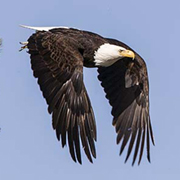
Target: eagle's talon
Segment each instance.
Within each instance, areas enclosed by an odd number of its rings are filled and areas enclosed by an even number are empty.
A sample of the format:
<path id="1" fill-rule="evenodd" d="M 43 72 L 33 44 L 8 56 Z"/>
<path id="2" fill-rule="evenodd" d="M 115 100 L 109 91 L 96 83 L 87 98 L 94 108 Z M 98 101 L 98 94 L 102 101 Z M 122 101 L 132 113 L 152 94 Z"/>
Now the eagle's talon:
<path id="1" fill-rule="evenodd" d="M 27 46 L 28 42 L 18 42 L 22 45 L 23 45 L 19 51 L 21 51 L 27 48 Z"/>

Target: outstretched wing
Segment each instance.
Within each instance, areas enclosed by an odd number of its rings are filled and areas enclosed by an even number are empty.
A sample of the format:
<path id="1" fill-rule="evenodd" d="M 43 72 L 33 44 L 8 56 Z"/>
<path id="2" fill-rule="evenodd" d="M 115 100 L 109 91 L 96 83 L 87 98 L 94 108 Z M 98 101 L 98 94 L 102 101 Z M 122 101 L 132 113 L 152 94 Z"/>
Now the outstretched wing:
<path id="1" fill-rule="evenodd" d="M 103 86 L 106 93 L 106 98 L 109 99 L 109 102 L 112 107 L 113 123 L 115 127 L 117 134 L 117 145 L 122 141 L 120 150 L 120 154 L 122 153 L 129 140 L 129 145 L 127 155 L 125 161 L 127 161 L 132 150 L 134 144 L 136 144 L 134 153 L 133 162 L 132 164 L 134 164 L 140 147 L 139 161 L 138 164 L 140 163 L 142 157 L 145 139 L 146 139 L 147 151 L 147 157 L 150 162 L 150 140 L 149 136 L 151 136 L 152 142 L 154 145 L 153 135 L 150 121 L 149 110 L 149 92 L 147 72 L 146 66 L 144 62 L 138 54 L 134 60 L 128 58 L 124 58 L 118 61 L 110 67 L 99 67 L 98 70 L 99 74 L 98 79 L 102 82 L 101 85 Z"/>
<path id="2" fill-rule="evenodd" d="M 69 43 L 61 34 L 43 31 L 39 31 L 31 36 L 28 40 L 28 47 L 31 59 L 32 69 L 35 77 L 38 78 L 38 83 L 45 99 L 46 99 L 48 105 L 48 109 L 49 113 L 52 113 L 52 121 L 53 127 L 56 131 L 56 134 L 59 141 L 61 138 L 62 148 L 66 145 L 68 140 L 69 149 L 72 159 L 76 162 L 77 159 L 79 163 L 82 163 L 81 159 L 80 144 L 80 138 L 82 143 L 83 148 L 90 162 L 92 162 L 91 154 L 95 159 L 96 155 L 94 141 L 96 138 L 96 128 L 94 116 L 90 101 L 86 90 L 83 81 L 83 61 L 82 57 L 77 48 L 77 44 Z"/>

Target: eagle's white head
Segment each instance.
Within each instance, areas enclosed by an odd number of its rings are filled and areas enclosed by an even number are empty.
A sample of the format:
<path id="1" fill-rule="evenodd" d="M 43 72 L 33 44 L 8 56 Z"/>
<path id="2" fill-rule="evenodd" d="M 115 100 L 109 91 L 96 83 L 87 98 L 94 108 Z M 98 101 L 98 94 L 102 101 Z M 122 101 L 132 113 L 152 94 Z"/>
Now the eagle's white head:
<path id="1" fill-rule="evenodd" d="M 128 57 L 134 59 L 135 57 L 135 55 L 133 51 L 128 50 L 123 47 L 107 43 L 106 43 L 102 45 L 96 50 L 94 55 L 95 65 L 100 66 L 108 67 L 109 66 L 116 62 L 118 60 L 124 57 Z"/>

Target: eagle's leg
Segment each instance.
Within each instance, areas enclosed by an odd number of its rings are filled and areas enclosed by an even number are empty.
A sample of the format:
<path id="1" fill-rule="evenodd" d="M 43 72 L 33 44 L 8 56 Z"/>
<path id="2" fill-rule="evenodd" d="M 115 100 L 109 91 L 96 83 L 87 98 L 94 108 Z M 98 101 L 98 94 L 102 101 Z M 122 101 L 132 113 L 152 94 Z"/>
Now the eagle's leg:
<path id="1" fill-rule="evenodd" d="M 28 42 L 20 42 L 21 45 L 23 45 L 19 51 L 21 51 L 27 48 L 27 46 Z"/>

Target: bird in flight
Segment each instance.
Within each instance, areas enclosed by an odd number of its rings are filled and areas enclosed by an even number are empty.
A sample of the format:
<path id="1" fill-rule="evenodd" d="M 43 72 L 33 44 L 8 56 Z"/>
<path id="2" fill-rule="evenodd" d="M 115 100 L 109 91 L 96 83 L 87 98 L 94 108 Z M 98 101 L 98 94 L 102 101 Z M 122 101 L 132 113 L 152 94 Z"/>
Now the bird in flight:
<path id="1" fill-rule="evenodd" d="M 83 66 L 88 67 L 96 67 L 99 74 L 98 78 L 101 82 L 112 109 L 111 113 L 113 117 L 112 123 L 117 134 L 117 144 L 121 143 L 120 155 L 126 146 L 128 146 L 125 162 L 128 160 L 134 145 L 134 151 L 132 165 L 134 164 L 138 155 L 138 164 L 140 164 L 143 153 L 144 145 L 146 142 L 147 158 L 150 163 L 150 138 L 154 146 L 154 141 L 149 112 L 149 89 L 147 69 L 144 61 L 138 54 L 125 44 L 117 40 L 103 37 L 94 33 L 73 28 L 63 27 L 32 27 L 22 25 L 22 27 L 29 28 L 37 31 L 29 37 L 28 41 L 23 43 L 22 49 L 27 48 L 30 55 L 32 68 L 34 76 L 37 80 L 43 95 L 48 105 L 48 111 L 52 116 L 52 125 L 56 133 L 57 139 L 61 141 L 62 147 L 68 144 L 70 155 L 75 162 L 82 163 L 81 154 L 81 145 L 86 155 L 90 162 L 93 162 L 93 157 L 96 158 L 95 142 L 97 138 L 95 118 L 91 104 L 83 80 Z"/>

